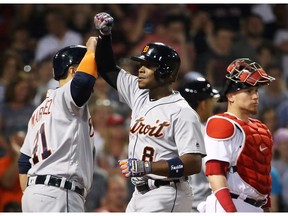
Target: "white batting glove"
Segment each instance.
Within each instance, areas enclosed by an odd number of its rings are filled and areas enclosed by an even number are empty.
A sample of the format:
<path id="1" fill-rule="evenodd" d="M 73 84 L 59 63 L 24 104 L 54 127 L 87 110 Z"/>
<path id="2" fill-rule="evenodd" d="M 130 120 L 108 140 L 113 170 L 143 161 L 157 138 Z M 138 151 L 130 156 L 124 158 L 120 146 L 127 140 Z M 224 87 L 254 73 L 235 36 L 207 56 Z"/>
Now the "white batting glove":
<path id="1" fill-rule="evenodd" d="M 150 162 L 146 162 L 132 158 L 127 158 L 129 159 L 121 160 L 119 161 L 119 165 L 123 175 L 127 177 L 140 177 L 146 174 L 151 173 L 151 164 Z"/>
<path id="2" fill-rule="evenodd" d="M 142 177 L 132 177 L 131 180 L 132 184 L 136 186 L 141 186 L 147 184 L 148 184 L 148 178 L 144 176 Z"/>
<path id="3" fill-rule="evenodd" d="M 114 22 L 114 18 L 109 14 L 105 12 L 101 12 L 101 13 L 96 14 L 94 18 L 94 22 L 96 29 L 98 29 L 102 35 L 107 35 L 111 34 L 112 27 Z"/>

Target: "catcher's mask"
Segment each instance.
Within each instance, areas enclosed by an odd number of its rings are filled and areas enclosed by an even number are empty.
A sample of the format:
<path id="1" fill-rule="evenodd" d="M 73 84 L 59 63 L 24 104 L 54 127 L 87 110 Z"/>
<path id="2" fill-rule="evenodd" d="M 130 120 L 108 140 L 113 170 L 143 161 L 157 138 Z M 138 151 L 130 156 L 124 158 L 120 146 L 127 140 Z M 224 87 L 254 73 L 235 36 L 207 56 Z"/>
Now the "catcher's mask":
<path id="1" fill-rule="evenodd" d="M 158 42 L 153 42 L 155 43 L 150 43 L 148 44 L 144 47 L 140 56 L 134 56 L 130 58 L 133 60 L 142 63 L 153 65 L 155 65 L 157 68 L 154 74 L 157 81 L 161 83 L 172 82 L 173 82 L 177 79 L 178 71 L 180 66 L 180 62 L 181 62 L 178 54 L 174 49 L 162 43 Z"/>
<path id="2" fill-rule="evenodd" d="M 235 60 L 227 67 L 227 72 L 228 72 L 225 77 L 226 77 L 224 85 L 220 92 L 220 97 L 218 101 L 219 102 L 225 102 L 227 101 L 226 94 L 230 92 L 238 91 L 238 90 L 256 86 L 266 85 L 276 79 L 273 77 L 268 75 L 258 63 L 252 61 L 248 58 L 240 58 Z"/>
<path id="3" fill-rule="evenodd" d="M 87 50 L 88 49 L 84 46 L 80 45 L 71 45 L 60 50 L 56 53 L 53 59 L 53 78 L 58 81 L 61 79 L 65 79 L 67 76 L 67 72 L 68 68 L 72 65 L 80 64 L 81 61 L 85 54 Z"/>

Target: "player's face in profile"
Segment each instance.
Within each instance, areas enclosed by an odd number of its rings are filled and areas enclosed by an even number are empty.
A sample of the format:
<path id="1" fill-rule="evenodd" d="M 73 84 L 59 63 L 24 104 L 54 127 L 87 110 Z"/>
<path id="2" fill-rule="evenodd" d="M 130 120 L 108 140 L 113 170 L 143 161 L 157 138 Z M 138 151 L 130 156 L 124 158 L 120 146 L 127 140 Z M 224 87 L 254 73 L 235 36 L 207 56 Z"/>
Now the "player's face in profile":
<path id="1" fill-rule="evenodd" d="M 139 69 L 138 78 L 138 85 L 140 89 L 151 89 L 158 86 L 159 84 L 156 80 L 154 74 L 156 67 L 154 66 L 144 64 L 146 65 L 144 65 L 142 64 Z"/>
<path id="2" fill-rule="evenodd" d="M 258 91 L 258 87 L 249 87 L 251 88 L 242 89 L 234 93 L 234 106 L 238 106 L 239 109 L 243 111 L 248 113 L 254 115 L 258 113 L 258 108 L 259 100 Z"/>

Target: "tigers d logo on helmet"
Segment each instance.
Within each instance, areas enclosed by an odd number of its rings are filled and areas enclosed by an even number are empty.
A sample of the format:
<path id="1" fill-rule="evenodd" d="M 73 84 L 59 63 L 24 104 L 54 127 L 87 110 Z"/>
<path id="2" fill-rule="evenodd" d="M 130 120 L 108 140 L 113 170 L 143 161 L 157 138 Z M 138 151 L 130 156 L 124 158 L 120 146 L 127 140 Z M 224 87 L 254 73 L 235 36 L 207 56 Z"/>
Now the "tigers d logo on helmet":
<path id="1" fill-rule="evenodd" d="M 143 49 L 142 53 L 144 53 L 148 52 L 149 48 L 149 46 L 147 44 Z"/>

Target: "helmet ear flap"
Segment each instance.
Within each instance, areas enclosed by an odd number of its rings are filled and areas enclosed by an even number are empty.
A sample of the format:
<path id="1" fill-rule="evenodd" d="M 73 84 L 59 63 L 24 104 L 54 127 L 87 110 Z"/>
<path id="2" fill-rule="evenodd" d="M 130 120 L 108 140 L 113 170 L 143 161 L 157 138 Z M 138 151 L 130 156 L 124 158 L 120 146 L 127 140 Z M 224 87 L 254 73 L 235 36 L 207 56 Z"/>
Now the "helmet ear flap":
<path id="1" fill-rule="evenodd" d="M 162 84 L 166 82 L 171 82 L 170 76 L 171 78 L 172 76 L 172 74 L 170 73 L 165 72 L 161 71 L 161 68 L 157 68 L 154 73 L 155 78 L 158 82 Z"/>

